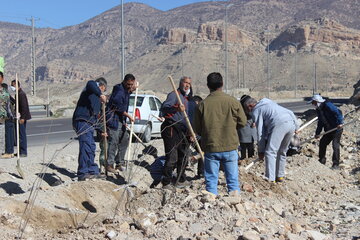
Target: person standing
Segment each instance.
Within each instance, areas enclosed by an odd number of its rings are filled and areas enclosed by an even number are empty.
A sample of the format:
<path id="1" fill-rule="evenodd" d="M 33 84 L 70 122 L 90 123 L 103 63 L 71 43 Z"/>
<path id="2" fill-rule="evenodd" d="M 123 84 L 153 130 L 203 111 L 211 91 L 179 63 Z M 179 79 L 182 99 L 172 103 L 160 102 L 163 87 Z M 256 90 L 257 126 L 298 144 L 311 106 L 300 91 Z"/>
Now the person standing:
<path id="1" fill-rule="evenodd" d="M 19 109 L 14 110 L 19 113 L 19 128 L 20 148 L 20 153 L 16 153 L 21 155 L 19 156 L 21 157 L 27 157 L 27 144 L 26 127 L 27 121 L 31 119 L 31 116 L 29 108 L 28 100 L 26 94 L 21 88 L 20 82 L 18 82 L 18 95 L 19 96 L 15 95 L 15 100 L 18 96 L 19 105 Z M 11 85 L 12 90 L 16 92 L 16 80 L 12 80 Z"/>
<path id="2" fill-rule="evenodd" d="M 8 116 L 8 107 L 10 100 L 10 95 L 7 90 L 3 85 L 3 81 L 4 77 L 3 76 L 3 72 L 0 72 L 0 154 L 3 154 L 5 150 L 5 121 L 7 120 Z"/>
<path id="3" fill-rule="evenodd" d="M 220 73 L 214 72 L 207 75 L 207 86 L 211 93 L 201 102 L 195 112 L 194 127 L 195 132 L 201 137 L 201 143 L 202 149 L 205 153 L 205 168 L 204 172 L 207 191 L 217 195 L 217 188 L 220 163 L 223 165 L 226 179 L 228 192 L 235 195 L 239 194 L 240 190 L 238 176 L 238 156 L 237 149 L 239 145 L 239 139 L 237 133 L 237 129 L 246 125 L 246 117 L 240 102 L 233 97 L 226 94 L 222 91 L 223 83 L 223 79 Z"/>
<path id="4" fill-rule="evenodd" d="M 74 112 L 72 120 L 73 127 L 78 137 L 79 143 L 78 169 L 77 171 L 78 181 L 84 181 L 88 179 L 103 178 L 99 173 L 99 166 L 94 162 L 96 146 L 94 139 L 94 132 L 98 124 L 98 117 L 101 112 L 101 103 L 106 103 L 106 96 L 102 93 L 106 92 L 107 82 L 104 78 L 99 78 L 97 79 L 88 81 L 85 88 L 81 93 Z M 102 134 L 106 136 L 106 132 Z"/>
<path id="5" fill-rule="evenodd" d="M 166 159 L 163 173 L 162 184 L 165 189 L 171 187 L 173 172 L 176 167 L 178 180 L 176 182 L 177 186 L 183 185 L 187 185 L 185 173 L 185 169 L 186 161 L 185 161 L 187 146 L 188 148 L 187 134 L 188 130 L 185 119 L 182 112 L 188 111 L 188 101 L 192 94 L 191 87 L 192 78 L 184 76 L 180 80 L 179 87 L 177 91 L 181 99 L 182 105 L 178 102 L 175 90 L 168 94 L 166 99 L 163 103 L 160 110 L 162 115 L 165 119 L 161 126 L 161 136 L 163 139 Z"/>
<path id="6" fill-rule="evenodd" d="M 240 144 L 240 149 L 241 155 L 240 160 L 242 160 L 246 158 L 246 153 L 248 158 L 250 158 L 254 156 L 254 143 L 256 139 L 256 130 L 255 125 L 250 114 L 246 113 L 247 121 L 245 127 L 238 129 L 238 132 Z M 243 95 L 240 100 L 240 102 L 244 110 L 244 102 L 251 97 L 247 95 Z"/>
<path id="7" fill-rule="evenodd" d="M 266 98 L 261 99 L 259 102 L 250 97 L 244 103 L 245 108 L 247 113 L 252 113 L 252 117 L 256 125 L 258 142 L 258 155 L 260 160 L 263 160 L 265 156 L 266 170 L 265 176 L 269 182 L 282 182 L 285 176 L 286 154 L 291 140 L 295 132 L 298 128 L 297 120 L 293 112 Z"/>
<path id="8" fill-rule="evenodd" d="M 339 167 L 340 161 L 340 142 L 343 131 L 343 116 L 340 110 L 332 103 L 322 98 L 319 94 L 315 94 L 309 103 L 315 106 L 318 118 L 318 122 L 315 134 L 315 138 L 319 140 L 319 135 L 323 129 L 326 131 L 337 128 L 337 130 L 327 134 L 323 135 L 320 140 L 319 149 L 319 162 L 325 165 L 326 161 L 326 149 L 328 145 L 332 142 L 333 152 L 332 159 L 333 165 L 331 166 L 335 169 Z"/>
<path id="9" fill-rule="evenodd" d="M 5 121 L 5 153 L 1 155 L 1 158 L 6 159 L 13 158 L 14 156 L 15 135 L 15 121 L 14 123 L 15 115 L 15 99 L 13 99 L 10 94 L 8 105 L 7 103 L 7 117 Z M 4 83 L 3 82 L 2 86 L 7 92 L 8 90 L 8 85 Z"/>
<path id="10" fill-rule="evenodd" d="M 125 167 L 125 154 L 128 146 L 129 140 L 129 134 L 126 128 L 126 118 L 129 118 L 130 122 L 135 122 L 128 112 L 129 102 L 130 96 L 132 92 L 135 88 L 136 80 L 133 74 L 126 74 L 122 83 L 118 84 L 114 86 L 109 100 L 107 104 L 106 110 L 107 114 L 107 126 L 109 130 L 108 162 L 107 169 L 108 172 L 115 172 L 114 163 L 116 164 L 116 169 L 123 170 Z"/>

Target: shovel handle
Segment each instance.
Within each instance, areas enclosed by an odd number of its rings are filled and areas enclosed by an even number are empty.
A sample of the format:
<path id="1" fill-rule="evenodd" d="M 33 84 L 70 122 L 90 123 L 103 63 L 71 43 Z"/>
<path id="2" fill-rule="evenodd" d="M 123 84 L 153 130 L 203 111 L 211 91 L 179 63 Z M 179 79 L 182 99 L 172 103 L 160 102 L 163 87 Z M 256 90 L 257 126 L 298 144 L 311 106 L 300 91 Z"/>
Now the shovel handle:
<path id="1" fill-rule="evenodd" d="M 194 132 L 190 122 L 187 114 L 185 110 L 184 112 L 182 112 L 185 118 L 187 126 L 189 130 L 192 137 L 194 138 L 197 149 L 200 154 L 202 159 L 204 160 L 204 155 L 198 142 L 196 136 L 195 132 Z M 173 80 L 171 76 L 168 76 L 168 78 L 170 82 L 177 97 L 178 102 L 181 106 L 183 104 L 180 97 L 176 87 Z"/>

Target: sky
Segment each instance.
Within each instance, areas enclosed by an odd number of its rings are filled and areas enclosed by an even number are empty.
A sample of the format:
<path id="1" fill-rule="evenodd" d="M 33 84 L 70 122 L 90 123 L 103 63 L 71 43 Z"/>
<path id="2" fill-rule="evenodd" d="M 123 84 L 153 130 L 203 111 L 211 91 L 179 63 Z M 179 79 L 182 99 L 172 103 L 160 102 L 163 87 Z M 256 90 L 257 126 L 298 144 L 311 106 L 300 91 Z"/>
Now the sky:
<path id="1" fill-rule="evenodd" d="M 0 8 L 0 21 L 20 23 L 22 24 L 31 25 L 29 20 L 32 16 L 36 19 L 35 23 L 36 27 L 43 27 L 60 28 L 81 23 L 114 7 L 121 4 L 121 0 L 0 0 L 1 7 Z M 203 2 L 206 0 L 140 0 L 134 1 L 128 0 L 124 0 L 124 4 L 130 2 L 140 2 L 164 11 L 181 6 L 197 2 Z"/>

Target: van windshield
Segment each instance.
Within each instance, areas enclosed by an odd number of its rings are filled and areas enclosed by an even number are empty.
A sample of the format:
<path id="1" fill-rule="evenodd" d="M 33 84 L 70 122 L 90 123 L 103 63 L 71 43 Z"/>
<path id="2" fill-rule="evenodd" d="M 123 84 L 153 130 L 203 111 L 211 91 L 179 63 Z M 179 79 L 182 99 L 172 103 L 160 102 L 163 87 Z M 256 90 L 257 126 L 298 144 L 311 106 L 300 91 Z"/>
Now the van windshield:
<path id="1" fill-rule="evenodd" d="M 141 107 L 144 100 L 144 97 L 137 96 L 139 97 L 137 97 L 137 101 L 136 105 L 137 107 Z M 135 96 L 130 96 L 129 103 L 129 107 L 133 107 L 134 105 Z"/>

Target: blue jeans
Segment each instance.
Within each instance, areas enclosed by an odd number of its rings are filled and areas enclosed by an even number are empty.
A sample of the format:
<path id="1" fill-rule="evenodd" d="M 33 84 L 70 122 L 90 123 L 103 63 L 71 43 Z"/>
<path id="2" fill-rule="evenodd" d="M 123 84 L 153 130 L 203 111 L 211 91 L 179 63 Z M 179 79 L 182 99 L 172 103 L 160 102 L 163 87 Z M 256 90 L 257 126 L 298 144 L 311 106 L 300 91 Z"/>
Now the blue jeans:
<path id="1" fill-rule="evenodd" d="M 204 173 L 206 185 L 206 190 L 217 195 L 218 173 L 219 175 L 220 162 L 223 166 L 224 170 L 227 184 L 228 192 L 231 192 L 237 190 L 240 192 L 238 177 L 238 154 L 236 150 L 225 152 L 221 152 L 205 153 L 205 169 Z"/>
<path id="2" fill-rule="evenodd" d="M 96 147 L 93 135 L 94 135 L 94 127 L 90 123 L 83 121 L 74 121 L 74 127 L 76 132 L 78 136 L 79 144 L 78 169 L 77 172 L 78 177 L 82 177 L 86 174 L 96 175 L 99 174 L 99 170 L 98 165 L 94 162 L 95 154 Z"/>

